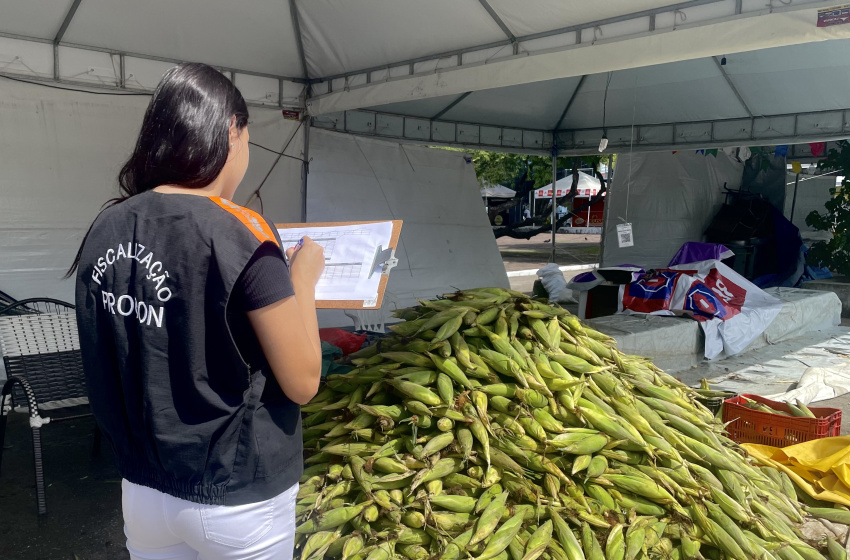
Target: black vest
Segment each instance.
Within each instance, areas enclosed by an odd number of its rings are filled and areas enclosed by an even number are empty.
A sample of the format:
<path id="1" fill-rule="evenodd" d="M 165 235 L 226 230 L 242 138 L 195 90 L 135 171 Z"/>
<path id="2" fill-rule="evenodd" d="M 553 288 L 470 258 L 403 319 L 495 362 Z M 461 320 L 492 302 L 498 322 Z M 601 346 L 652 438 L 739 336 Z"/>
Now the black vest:
<path id="1" fill-rule="evenodd" d="M 115 452 L 121 477 L 183 499 L 206 504 L 235 505 L 267 500 L 297 483 L 302 471 L 302 444 L 299 406 L 285 397 L 264 359 L 249 365 L 241 355 L 232 333 L 250 327 L 243 313 L 228 313 L 227 305 L 236 282 L 251 257 L 263 242 L 281 246 L 275 228 L 258 214 L 223 199 L 184 194 L 166 194 L 149 191 L 107 209 L 96 218 L 84 247 L 77 277 L 76 297 L 80 344 L 93 414 Z"/>

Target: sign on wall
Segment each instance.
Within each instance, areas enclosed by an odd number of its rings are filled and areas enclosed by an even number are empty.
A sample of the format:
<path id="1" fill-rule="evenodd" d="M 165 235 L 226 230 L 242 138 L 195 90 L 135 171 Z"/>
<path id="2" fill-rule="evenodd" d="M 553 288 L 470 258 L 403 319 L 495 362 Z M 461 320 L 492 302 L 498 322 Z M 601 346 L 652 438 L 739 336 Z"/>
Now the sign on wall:
<path id="1" fill-rule="evenodd" d="M 817 27 L 825 27 L 850 23 L 850 4 L 846 4 L 829 8 L 818 10 L 818 18 Z"/>

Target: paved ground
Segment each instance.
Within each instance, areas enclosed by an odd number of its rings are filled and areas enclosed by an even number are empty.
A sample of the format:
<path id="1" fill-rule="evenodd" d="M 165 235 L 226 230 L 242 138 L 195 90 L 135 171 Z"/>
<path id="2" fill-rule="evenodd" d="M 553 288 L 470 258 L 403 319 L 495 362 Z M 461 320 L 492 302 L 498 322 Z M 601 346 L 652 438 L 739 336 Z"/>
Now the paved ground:
<path id="1" fill-rule="evenodd" d="M 90 453 L 94 423 L 91 418 L 47 425 L 41 430 L 47 497 L 48 514 L 44 520 L 38 520 L 36 504 L 31 436 L 27 415 L 12 413 L 9 417 L 0 478 L 0 558 L 11 560 L 124 560 L 130 558 L 124 546 L 120 481 L 108 449 L 104 448 L 99 457 L 91 458 Z"/>
<path id="2" fill-rule="evenodd" d="M 512 272 L 527 270 L 537 270 L 551 261 L 551 234 L 541 234 L 529 240 L 520 240 L 504 237 L 496 240 L 507 272 Z M 594 264 L 599 262 L 601 235 L 558 234 L 556 240 L 556 261 L 559 266 Z M 510 277 L 511 288 L 518 291 L 530 293 L 537 275 Z M 567 280 L 574 276 L 592 269 L 588 267 L 583 269 L 564 272 Z"/>
<path id="3" fill-rule="evenodd" d="M 533 284 L 539 278 L 535 275 L 531 275 L 529 276 L 521 276 L 509 277 L 511 288 L 518 291 L 526 293 L 531 293 L 533 289 Z M 589 267 L 578 270 L 572 270 L 564 272 L 564 275 L 568 282 L 573 277 L 579 274 L 593 270 L 593 268 Z"/>
<path id="4" fill-rule="evenodd" d="M 497 244 L 508 272 L 520 270 L 537 269 L 550 262 L 551 252 L 551 234 L 541 234 L 529 240 L 521 240 L 504 237 L 498 239 Z M 558 265 L 593 264 L 599 262 L 601 235 L 566 234 L 556 234 L 556 261 Z"/>
<path id="5" fill-rule="evenodd" d="M 850 394 L 846 394 L 833 399 L 817 402 L 812 406 L 821 407 L 837 408 L 842 410 L 841 435 L 850 435 Z"/>

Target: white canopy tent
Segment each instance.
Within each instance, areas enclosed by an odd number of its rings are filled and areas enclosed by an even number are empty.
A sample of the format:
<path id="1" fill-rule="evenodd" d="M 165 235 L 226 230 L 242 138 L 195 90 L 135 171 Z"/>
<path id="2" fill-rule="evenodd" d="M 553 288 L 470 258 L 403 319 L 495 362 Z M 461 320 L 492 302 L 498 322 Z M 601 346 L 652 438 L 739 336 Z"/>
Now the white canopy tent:
<path id="1" fill-rule="evenodd" d="M 306 107 L 318 127 L 419 142 L 491 147 L 548 154 L 555 145 L 562 154 L 594 151 L 606 128 L 611 150 L 656 150 L 689 145 L 698 147 L 766 143 L 796 143 L 845 137 L 850 130 L 846 109 L 850 108 L 850 25 L 818 26 L 829 21 L 836 3 L 817 0 L 608 0 L 599 3 L 582 0 L 365 0 L 245 0 L 236 4 L 222 0 L 146 0 L 0 0 L 0 74 L 149 92 L 170 63 L 193 59 L 222 67 L 255 105 Z M 609 88 L 605 119 L 600 101 Z"/>
<path id="2" fill-rule="evenodd" d="M 850 136 L 850 25 L 825 25 L 844 22 L 837 3 L 820 0 L 607 0 L 603 3 L 580 0 L 245 0 L 235 3 L 224 0 L 0 0 L 0 77 L 105 93 L 150 93 L 166 69 L 180 61 L 202 61 L 218 67 L 236 83 L 252 106 L 268 108 L 260 112 L 270 134 L 263 144 L 282 147 L 296 129 L 279 116 L 304 121 L 289 151 L 307 162 L 312 158 L 310 128 L 405 143 L 437 144 L 549 155 L 593 154 L 603 135 L 609 139 L 608 153 L 826 141 Z M 15 162 L 20 177 L 32 178 L 37 150 L 49 148 L 61 161 L 81 161 L 70 156 L 103 132 L 84 120 L 105 104 L 117 116 L 100 127 L 137 122 L 139 106 L 121 114 L 122 99 L 100 105 L 84 98 L 62 99 L 43 106 L 22 102 L 26 95 L 39 96 L 34 86 L 10 102 L 7 93 L 13 86 L 0 79 L 0 128 L 39 127 L 25 157 L 11 163 L 13 149 L 0 158 L 0 168 Z M 308 166 L 288 159 L 289 175 L 301 173 L 302 188 L 280 199 L 281 213 L 314 219 L 322 216 L 309 212 Z M 385 180 L 397 180 L 401 169 L 393 160 L 393 176 L 366 167 L 382 190 Z M 409 162 L 410 153 L 389 148 L 373 157 Z M 69 118 L 63 130 L 31 113 Z M 24 188 L 7 208 L 27 208 Z M 328 137 L 314 132 L 313 145 L 334 146 Z M 86 226 L 82 219 L 62 225 L 76 234 Z M 0 141 L 13 148 L 20 139 L 12 132 Z M 120 151 L 127 138 L 116 146 L 112 137 L 100 142 Z M 347 173 L 324 161 L 332 176 Z M 115 172 L 100 162 L 104 178 Z M 309 188 L 322 185 L 315 173 Z M 364 151 L 357 142 L 344 149 Z M 59 173 L 50 167 L 40 173 Z"/>

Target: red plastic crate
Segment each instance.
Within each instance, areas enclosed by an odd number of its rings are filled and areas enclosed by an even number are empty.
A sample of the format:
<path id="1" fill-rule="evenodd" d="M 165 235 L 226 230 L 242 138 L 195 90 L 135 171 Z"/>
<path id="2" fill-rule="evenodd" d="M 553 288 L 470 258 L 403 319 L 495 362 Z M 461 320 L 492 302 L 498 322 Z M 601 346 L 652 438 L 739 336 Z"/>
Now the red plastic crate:
<path id="1" fill-rule="evenodd" d="M 745 398 L 765 404 L 775 409 L 791 413 L 787 403 L 774 401 L 754 395 L 744 394 L 724 401 L 723 412 L 723 422 L 727 424 L 728 437 L 736 442 L 762 444 L 780 448 L 820 438 L 838 436 L 840 432 L 842 413 L 840 409 L 809 407 L 817 418 L 809 418 L 786 416 L 753 410 L 743 405 Z"/>

